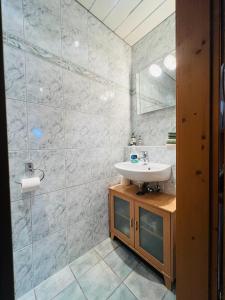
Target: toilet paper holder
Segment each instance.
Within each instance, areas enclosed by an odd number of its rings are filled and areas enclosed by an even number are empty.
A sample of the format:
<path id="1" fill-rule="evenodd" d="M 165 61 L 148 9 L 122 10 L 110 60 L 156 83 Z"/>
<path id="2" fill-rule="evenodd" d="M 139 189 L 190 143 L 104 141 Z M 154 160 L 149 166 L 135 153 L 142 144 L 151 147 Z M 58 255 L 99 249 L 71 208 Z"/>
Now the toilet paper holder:
<path id="1" fill-rule="evenodd" d="M 41 181 L 45 178 L 45 174 L 44 170 L 38 168 L 34 168 L 34 164 L 31 162 L 26 162 L 25 165 L 25 173 L 29 173 L 30 175 L 34 174 L 35 171 L 39 171 L 43 173 L 42 174 L 40 180 Z M 21 182 L 16 181 L 14 182 L 21 185 Z"/>

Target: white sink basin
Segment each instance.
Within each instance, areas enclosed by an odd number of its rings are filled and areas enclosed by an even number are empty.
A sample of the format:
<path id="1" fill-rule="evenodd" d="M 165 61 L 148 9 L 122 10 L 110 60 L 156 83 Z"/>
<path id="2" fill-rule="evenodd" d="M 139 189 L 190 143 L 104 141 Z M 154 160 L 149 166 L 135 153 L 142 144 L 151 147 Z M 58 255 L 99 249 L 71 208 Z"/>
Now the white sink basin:
<path id="1" fill-rule="evenodd" d="M 129 162 L 122 162 L 115 164 L 115 168 L 116 168 L 119 174 L 131 180 L 139 182 L 156 182 L 165 181 L 169 179 L 171 175 L 171 166 L 166 164 L 156 163 L 148 163 L 147 165 L 142 162 L 134 163 L 132 163 L 128 161 Z"/>

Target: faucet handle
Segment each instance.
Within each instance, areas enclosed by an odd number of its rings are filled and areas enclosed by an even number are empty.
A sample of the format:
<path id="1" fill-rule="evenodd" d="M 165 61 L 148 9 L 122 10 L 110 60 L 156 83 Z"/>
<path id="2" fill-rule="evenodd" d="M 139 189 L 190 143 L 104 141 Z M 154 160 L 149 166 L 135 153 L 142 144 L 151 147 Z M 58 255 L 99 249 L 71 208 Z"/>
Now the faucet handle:
<path id="1" fill-rule="evenodd" d="M 146 151 L 141 151 L 141 155 L 143 158 L 147 158 L 148 156 L 148 152 Z"/>

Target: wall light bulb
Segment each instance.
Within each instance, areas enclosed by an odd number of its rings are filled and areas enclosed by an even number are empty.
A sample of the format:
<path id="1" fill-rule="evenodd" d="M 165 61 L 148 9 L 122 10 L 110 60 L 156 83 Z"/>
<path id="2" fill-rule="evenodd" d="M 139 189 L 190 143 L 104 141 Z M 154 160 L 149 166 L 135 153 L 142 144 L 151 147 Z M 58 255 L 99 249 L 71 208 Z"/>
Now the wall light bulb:
<path id="1" fill-rule="evenodd" d="M 171 70 L 175 70 L 176 68 L 176 59 L 174 55 L 169 54 L 169 55 L 166 56 L 164 60 L 164 64 L 167 69 Z"/>
<path id="2" fill-rule="evenodd" d="M 149 68 L 149 70 L 150 74 L 154 77 L 158 77 L 161 76 L 162 72 L 162 69 L 156 64 L 152 64 Z"/>

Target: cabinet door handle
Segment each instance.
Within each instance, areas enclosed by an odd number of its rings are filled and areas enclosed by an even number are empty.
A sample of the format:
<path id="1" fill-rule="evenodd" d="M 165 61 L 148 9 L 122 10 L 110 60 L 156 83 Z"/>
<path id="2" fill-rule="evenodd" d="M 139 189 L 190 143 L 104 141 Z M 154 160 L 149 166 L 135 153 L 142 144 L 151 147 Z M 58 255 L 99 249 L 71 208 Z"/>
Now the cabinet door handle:
<path id="1" fill-rule="evenodd" d="M 138 221 L 136 219 L 135 224 L 135 228 L 137 232 L 138 229 Z"/>
<path id="2" fill-rule="evenodd" d="M 133 225 L 133 218 L 131 218 L 130 221 L 130 226 L 132 229 Z"/>

